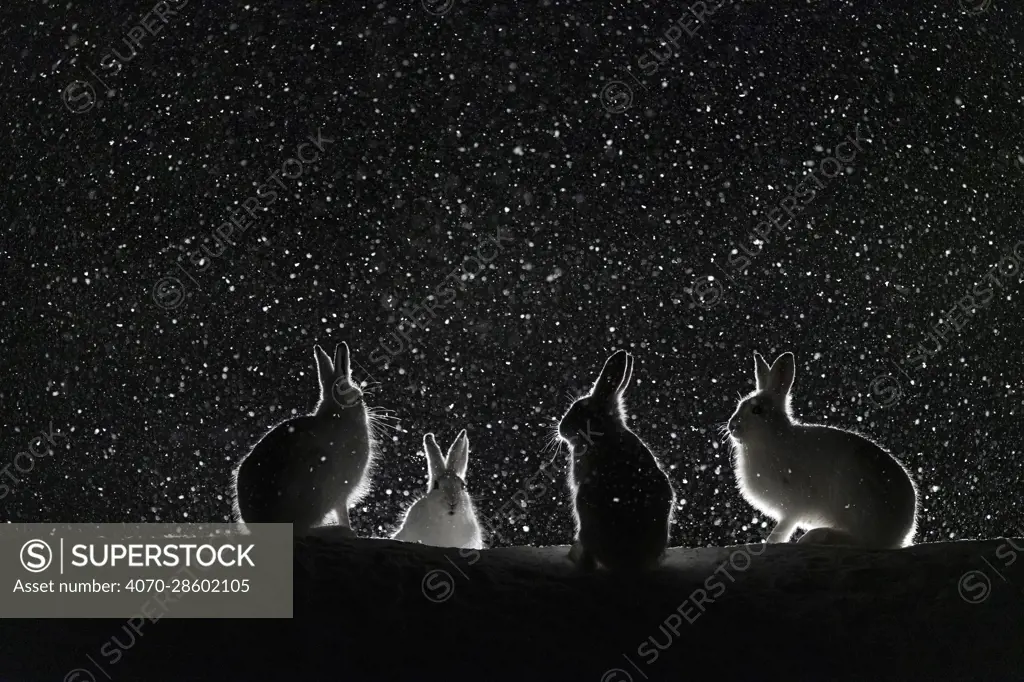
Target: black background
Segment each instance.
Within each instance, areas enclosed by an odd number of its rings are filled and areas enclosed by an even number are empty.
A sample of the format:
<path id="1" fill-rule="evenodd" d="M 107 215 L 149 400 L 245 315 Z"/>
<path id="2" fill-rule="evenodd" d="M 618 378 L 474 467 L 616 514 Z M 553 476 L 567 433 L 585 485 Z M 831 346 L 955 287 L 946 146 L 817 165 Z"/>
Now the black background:
<path id="1" fill-rule="evenodd" d="M 0 449 L 6 465 L 50 420 L 68 445 L 35 465 L 0 502 L 3 522 L 227 521 L 230 469 L 272 425 L 313 408 L 317 397 L 312 345 L 349 341 L 374 405 L 392 409 L 401 423 L 382 445 L 373 493 L 352 517 L 360 535 L 390 533 L 426 476 L 421 435 L 433 430 L 445 449 L 461 428 L 470 430 L 470 485 L 482 517 L 489 517 L 537 471 L 552 426 L 615 348 L 628 348 L 638 359 L 628 403 L 632 426 L 668 467 L 681 502 L 672 544 L 696 546 L 764 538 L 769 529 L 738 496 L 728 455 L 715 430 L 753 383 L 751 352 L 798 354 L 794 409 L 800 418 L 859 429 L 887 446 L 911 469 L 922 493 L 918 542 L 1020 532 L 1021 319 L 1016 277 L 922 368 L 893 368 L 937 323 L 1021 238 L 1020 199 L 1024 181 L 1019 10 L 1004 3 L 973 15 L 952 0 L 896 8 L 883 2 L 740 3 L 722 8 L 651 77 L 641 76 L 637 61 L 685 11 L 681 6 L 619 2 L 461 3 L 437 17 L 418 4 L 192 2 L 115 75 L 106 76 L 99 62 L 153 6 L 145 3 L 15 3 L 2 9 L 4 116 L 0 317 Z M 165 311 L 154 302 L 153 287 L 202 239 L 318 129 L 335 140 L 231 251 L 191 282 L 182 307 Z M 770 242 L 715 306 L 698 308 L 687 290 L 750 239 L 761 212 L 775 205 L 859 123 L 871 129 L 871 142 L 784 233 Z M 400 305 L 420 302 L 499 225 L 515 239 L 385 371 L 367 362 L 380 340 L 396 328 Z M 572 526 L 560 480 L 558 490 L 530 499 L 521 525 L 500 527 L 504 545 L 569 543 Z M 98 103 L 80 114 L 68 110 L 61 93 L 75 79 L 94 83 Z M 904 399 L 884 408 L 871 401 L 871 381 L 890 374 L 903 384 Z M 614 79 L 631 85 L 633 99 L 627 112 L 608 112 L 601 92 Z M 248 254 L 263 234 L 271 243 Z"/>

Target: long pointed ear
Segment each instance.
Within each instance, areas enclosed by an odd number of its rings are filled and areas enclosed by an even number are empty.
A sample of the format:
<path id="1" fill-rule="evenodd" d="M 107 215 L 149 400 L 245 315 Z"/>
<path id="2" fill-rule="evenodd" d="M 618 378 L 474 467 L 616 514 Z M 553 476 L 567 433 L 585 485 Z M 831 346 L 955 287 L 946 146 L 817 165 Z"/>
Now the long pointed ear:
<path id="1" fill-rule="evenodd" d="M 428 489 L 432 489 L 435 479 L 441 475 L 445 468 L 445 459 L 437 443 L 433 433 L 428 433 L 424 436 L 423 443 L 428 463 Z"/>
<path id="2" fill-rule="evenodd" d="M 319 382 L 321 387 L 322 395 L 326 396 L 331 394 L 334 378 L 334 366 L 330 358 L 320 345 L 315 345 L 314 350 Z"/>
<path id="3" fill-rule="evenodd" d="M 351 377 L 350 351 L 346 342 L 342 342 L 336 346 L 333 366 L 337 376 L 343 376 L 350 381 Z"/>
<path id="4" fill-rule="evenodd" d="M 446 465 L 448 469 L 452 471 L 460 478 L 465 479 L 468 466 L 469 446 L 467 432 L 463 429 L 448 450 Z"/>
<path id="5" fill-rule="evenodd" d="M 791 352 L 786 352 L 778 357 L 772 365 L 770 385 L 773 391 L 786 395 L 790 392 L 795 378 L 795 355 Z"/>
<path id="6" fill-rule="evenodd" d="M 627 353 L 627 362 L 621 383 L 616 390 L 616 392 L 619 396 L 623 395 L 626 389 L 630 383 L 633 371 L 634 362 L 634 358 L 631 354 Z"/>
<path id="7" fill-rule="evenodd" d="M 771 369 L 764 359 L 759 353 L 755 351 L 754 357 L 756 384 L 756 390 L 761 391 L 766 389 L 770 386 L 771 378 Z"/>
<path id="8" fill-rule="evenodd" d="M 602 370 L 591 391 L 591 395 L 598 396 L 612 397 L 622 383 L 628 364 L 628 353 L 624 350 L 619 350 L 607 359 Z"/>

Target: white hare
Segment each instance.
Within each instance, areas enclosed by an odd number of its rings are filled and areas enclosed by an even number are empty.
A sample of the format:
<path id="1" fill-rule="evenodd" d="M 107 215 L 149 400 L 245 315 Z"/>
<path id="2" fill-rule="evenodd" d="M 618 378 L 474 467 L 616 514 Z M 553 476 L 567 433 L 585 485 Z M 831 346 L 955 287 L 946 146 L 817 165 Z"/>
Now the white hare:
<path id="1" fill-rule="evenodd" d="M 467 549 L 483 549 L 483 538 L 471 497 L 466 491 L 465 479 L 468 467 L 469 445 L 466 430 L 462 430 L 450 447 L 446 458 L 442 453 L 436 442 L 434 434 L 429 433 L 424 436 L 423 443 L 428 465 L 428 493 L 413 504 L 406 513 L 400 529 L 394 534 L 393 539 L 405 542 L 413 542 L 442 547 L 457 547 Z"/>
<path id="2" fill-rule="evenodd" d="M 372 413 L 363 402 L 363 392 L 352 382 L 348 345 L 343 342 L 336 347 L 334 363 L 319 345 L 314 347 L 320 386 L 320 401 L 313 415 L 288 420 L 276 426 L 262 438 L 235 471 L 235 515 L 239 521 L 251 523 L 277 522 L 293 523 L 296 534 L 302 534 L 334 517 L 338 525 L 351 531 L 348 509 L 363 499 L 370 489 L 369 473 L 375 444 Z"/>
<path id="3" fill-rule="evenodd" d="M 756 391 L 741 400 L 727 426 L 734 449 L 736 474 L 741 494 L 754 508 L 778 522 L 766 541 L 770 543 L 787 542 L 797 527 L 807 530 L 799 542 L 858 546 L 870 548 L 900 548 L 912 544 L 916 530 L 917 490 L 905 468 L 879 445 L 856 433 L 833 427 L 800 423 L 791 416 L 790 393 L 795 377 L 795 357 L 789 352 L 780 355 L 771 367 L 755 352 Z"/>

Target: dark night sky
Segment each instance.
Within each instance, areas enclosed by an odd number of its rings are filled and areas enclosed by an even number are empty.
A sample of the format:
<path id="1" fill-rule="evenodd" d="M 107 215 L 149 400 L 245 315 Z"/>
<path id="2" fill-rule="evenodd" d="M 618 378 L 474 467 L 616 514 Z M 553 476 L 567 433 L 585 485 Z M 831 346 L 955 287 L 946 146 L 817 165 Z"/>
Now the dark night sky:
<path id="1" fill-rule="evenodd" d="M 751 352 L 798 354 L 794 409 L 800 418 L 859 429 L 887 446 L 911 469 L 923 496 L 918 542 L 1022 532 L 1021 285 L 1013 265 L 985 307 L 967 318 L 925 365 L 891 366 L 928 338 L 939 319 L 1024 237 L 1020 219 L 1024 186 L 1021 12 L 1005 2 L 973 15 L 954 0 L 901 5 L 874 1 L 738 3 L 723 7 L 648 77 L 638 65 L 685 9 L 633 2 L 458 3 L 438 17 L 419 3 L 200 2 L 191 0 L 112 75 L 105 60 L 154 5 L 146 3 L 14 3 L 1 19 L 5 125 L 1 303 L 0 456 L 6 465 L 48 424 L 67 435 L 55 456 L 38 459 L 0 501 L 4 521 L 227 521 L 230 468 L 282 417 L 310 411 L 318 398 L 311 345 L 349 341 L 361 380 L 379 382 L 370 400 L 401 418 L 380 454 L 373 495 L 352 516 L 361 535 L 391 531 L 426 475 L 420 439 L 430 429 L 445 446 L 465 427 L 471 442 L 469 487 L 486 519 L 536 472 L 551 427 L 615 348 L 630 348 L 637 361 L 629 403 L 631 425 L 668 467 L 682 503 L 672 544 L 730 544 L 768 535 L 736 490 L 729 457 L 715 430 L 753 383 Z M 714 274 L 738 245 L 750 248 L 753 228 L 860 123 L 871 141 L 786 229 L 777 232 L 713 307 L 698 307 L 688 288 Z M 317 130 L 336 141 L 292 180 L 247 232 L 192 283 L 175 265 L 275 172 Z M 380 341 L 398 326 L 401 305 L 419 303 L 499 227 L 513 240 L 385 370 L 369 361 Z M 530 498 L 523 528 L 504 528 L 505 544 L 567 544 L 572 529 L 561 478 L 556 493 Z M 189 291 L 180 308 L 164 310 L 153 301 L 154 285 L 177 272 Z M 879 375 L 901 381 L 903 398 L 882 408 L 869 397 Z M 93 84 L 97 102 L 75 98 L 66 105 L 61 92 L 76 79 Z M 617 112 L 623 87 L 630 84 L 631 107 Z"/>

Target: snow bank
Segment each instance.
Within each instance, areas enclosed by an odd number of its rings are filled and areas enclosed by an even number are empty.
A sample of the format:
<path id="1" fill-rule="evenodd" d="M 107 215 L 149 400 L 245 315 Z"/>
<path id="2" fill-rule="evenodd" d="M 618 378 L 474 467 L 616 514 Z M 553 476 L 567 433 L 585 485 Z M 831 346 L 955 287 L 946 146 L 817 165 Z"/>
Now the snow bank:
<path id="1" fill-rule="evenodd" d="M 565 558 L 567 547 L 501 548 L 476 552 L 340 537 L 330 528 L 318 536 L 296 541 L 295 619 L 291 621 L 200 621 L 164 619 L 148 627 L 108 674 L 115 680 L 382 680 L 576 680 L 602 682 L 711 679 L 716 680 L 1018 680 L 1024 678 L 1024 581 L 1024 539 L 929 543 L 895 551 L 867 551 L 788 544 L 671 550 L 664 568 L 631 580 L 602 573 L 580 575 Z M 73 668 L 91 669 L 96 680 L 105 680 L 88 662 L 114 634 L 125 642 L 122 621 L 27 621 L 3 620 L 1 636 L 3 679 L 60 679 Z"/>

